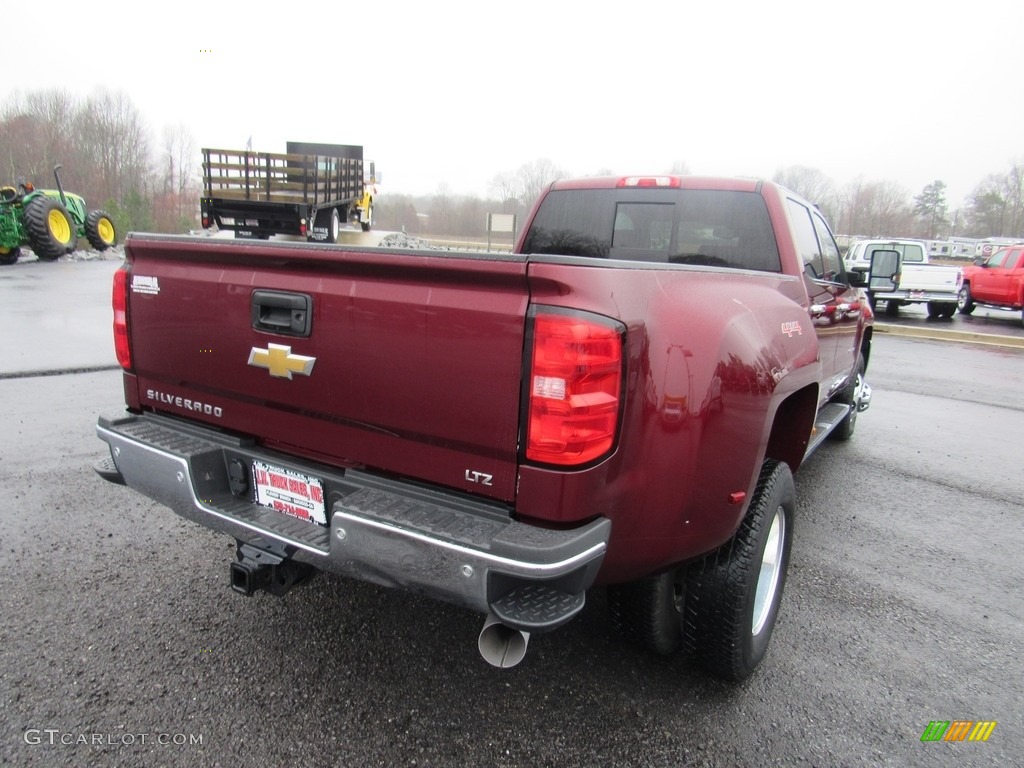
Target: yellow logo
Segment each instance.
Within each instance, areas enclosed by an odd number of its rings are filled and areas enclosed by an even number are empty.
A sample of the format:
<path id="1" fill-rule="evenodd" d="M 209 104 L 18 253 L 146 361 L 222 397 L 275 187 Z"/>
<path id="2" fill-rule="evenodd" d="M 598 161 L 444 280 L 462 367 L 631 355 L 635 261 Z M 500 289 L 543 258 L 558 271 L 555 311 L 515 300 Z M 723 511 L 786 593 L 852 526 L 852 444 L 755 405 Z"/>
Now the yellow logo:
<path id="1" fill-rule="evenodd" d="M 252 348 L 247 364 L 257 367 L 268 369 L 271 376 L 292 379 L 293 373 L 307 376 L 311 375 L 316 358 L 302 355 L 292 354 L 290 346 L 269 343 L 267 349 Z"/>

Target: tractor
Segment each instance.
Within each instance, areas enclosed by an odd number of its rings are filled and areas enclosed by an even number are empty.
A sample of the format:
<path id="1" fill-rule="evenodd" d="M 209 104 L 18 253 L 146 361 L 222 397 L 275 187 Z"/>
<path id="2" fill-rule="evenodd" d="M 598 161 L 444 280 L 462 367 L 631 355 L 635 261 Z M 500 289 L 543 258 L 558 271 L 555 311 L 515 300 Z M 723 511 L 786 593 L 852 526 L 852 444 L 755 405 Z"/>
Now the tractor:
<path id="1" fill-rule="evenodd" d="M 58 164 L 54 169 L 57 190 L 36 190 L 32 184 L 20 179 L 17 187 L 5 186 L 0 188 L 0 264 L 7 265 L 17 261 L 22 246 L 28 245 L 41 261 L 51 261 L 74 250 L 79 238 L 85 237 L 92 247 L 99 251 L 105 250 L 116 243 L 116 231 L 111 217 L 102 210 L 87 211 L 85 201 L 81 196 L 65 192 L 61 183 Z"/>

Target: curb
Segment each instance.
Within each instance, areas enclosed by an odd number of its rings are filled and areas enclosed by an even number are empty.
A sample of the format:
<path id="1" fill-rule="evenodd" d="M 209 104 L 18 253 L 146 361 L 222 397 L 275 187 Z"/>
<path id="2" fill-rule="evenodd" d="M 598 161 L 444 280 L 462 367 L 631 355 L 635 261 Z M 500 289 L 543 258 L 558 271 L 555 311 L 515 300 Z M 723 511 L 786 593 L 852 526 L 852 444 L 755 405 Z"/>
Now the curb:
<path id="1" fill-rule="evenodd" d="M 905 337 L 944 341 L 954 341 L 962 343 L 978 344 L 1008 348 L 1024 349 L 1024 337 L 1011 336 L 965 331 L 925 328 L 879 323 L 875 322 L 874 329 L 876 333 Z"/>

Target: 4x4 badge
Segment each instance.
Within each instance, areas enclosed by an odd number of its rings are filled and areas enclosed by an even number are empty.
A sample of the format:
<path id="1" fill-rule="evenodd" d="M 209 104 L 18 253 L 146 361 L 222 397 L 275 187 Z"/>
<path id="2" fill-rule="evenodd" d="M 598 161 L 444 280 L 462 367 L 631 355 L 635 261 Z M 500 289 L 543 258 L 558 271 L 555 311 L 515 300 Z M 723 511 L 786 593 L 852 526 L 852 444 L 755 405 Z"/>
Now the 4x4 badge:
<path id="1" fill-rule="evenodd" d="M 292 379 L 294 373 L 306 376 L 311 375 L 316 357 L 292 354 L 290 346 L 269 343 L 267 349 L 252 348 L 247 364 L 257 367 L 268 369 L 271 376 Z"/>

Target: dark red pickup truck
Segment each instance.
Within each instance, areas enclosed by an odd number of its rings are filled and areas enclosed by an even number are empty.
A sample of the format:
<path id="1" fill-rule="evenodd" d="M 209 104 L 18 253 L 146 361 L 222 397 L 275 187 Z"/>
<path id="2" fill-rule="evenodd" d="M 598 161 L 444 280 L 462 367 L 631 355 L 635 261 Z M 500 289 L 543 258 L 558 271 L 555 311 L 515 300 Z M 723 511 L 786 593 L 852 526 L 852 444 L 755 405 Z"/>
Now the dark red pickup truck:
<path id="1" fill-rule="evenodd" d="M 582 610 L 588 588 L 607 584 L 613 624 L 659 653 L 685 649 L 715 675 L 741 680 L 762 660 L 775 622 L 793 539 L 794 488 L 791 474 L 829 433 L 848 439 L 871 396 L 864 378 L 871 344 L 871 312 L 817 209 L 768 181 L 684 177 L 631 177 L 558 181 L 542 194 L 512 255 L 131 235 L 114 285 L 115 345 L 123 369 L 127 412 L 99 419 L 98 434 L 112 452 L 96 471 L 238 541 L 229 576 L 235 591 L 283 593 L 321 569 L 425 593 L 487 614 L 478 648 L 496 666 L 511 666 L 524 656 L 528 633 L 558 628 Z"/>

